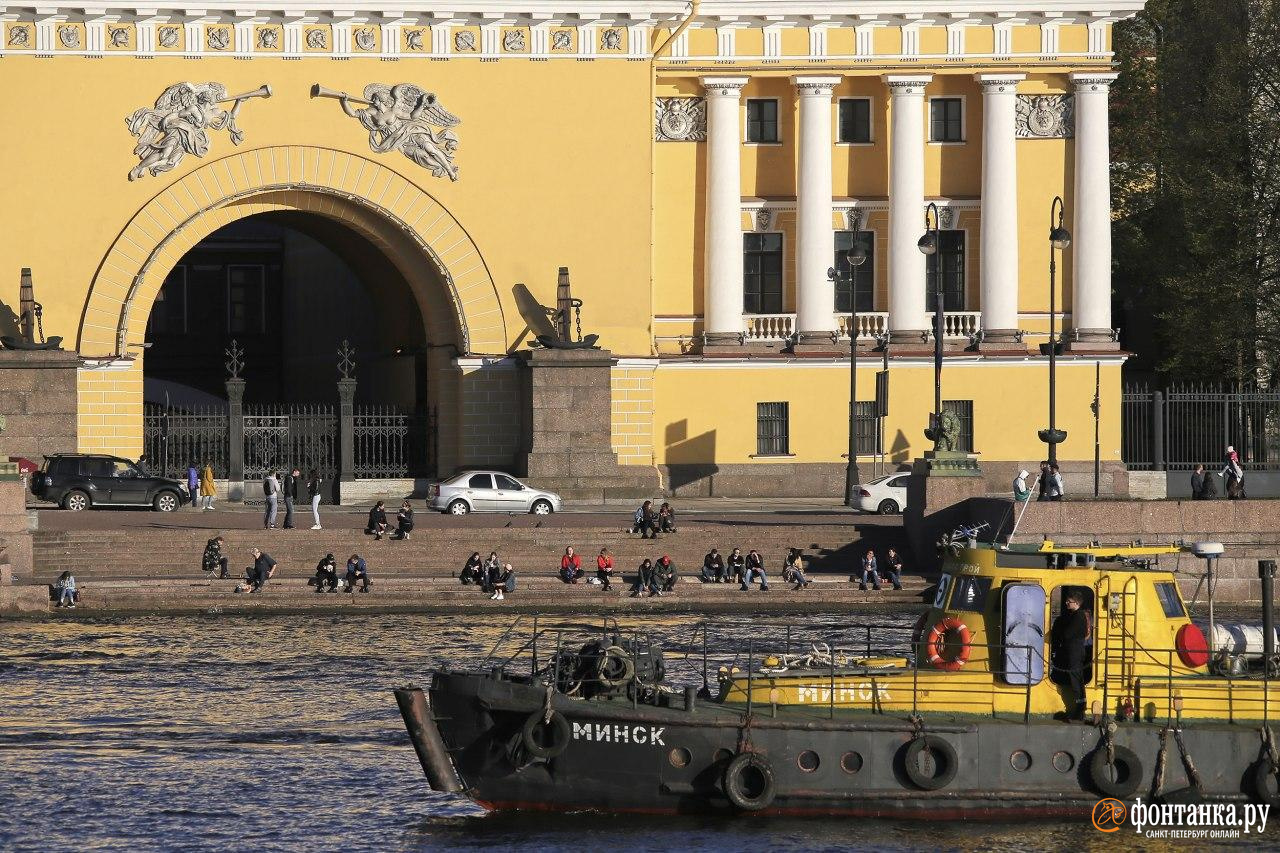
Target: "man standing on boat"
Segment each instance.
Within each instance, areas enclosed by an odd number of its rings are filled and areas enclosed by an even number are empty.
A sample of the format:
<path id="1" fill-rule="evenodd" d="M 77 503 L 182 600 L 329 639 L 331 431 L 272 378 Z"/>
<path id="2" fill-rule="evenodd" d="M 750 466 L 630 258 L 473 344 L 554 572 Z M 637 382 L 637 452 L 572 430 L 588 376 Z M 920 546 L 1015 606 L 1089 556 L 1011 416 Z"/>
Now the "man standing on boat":
<path id="1" fill-rule="evenodd" d="M 1054 716 L 1060 720 L 1082 720 L 1084 716 L 1085 700 L 1083 681 L 1085 661 L 1085 646 L 1089 633 L 1089 625 L 1086 614 L 1082 611 L 1083 597 L 1078 591 L 1068 591 L 1064 597 L 1062 610 L 1051 627 L 1052 670 L 1054 683 L 1064 688 L 1066 710 Z"/>

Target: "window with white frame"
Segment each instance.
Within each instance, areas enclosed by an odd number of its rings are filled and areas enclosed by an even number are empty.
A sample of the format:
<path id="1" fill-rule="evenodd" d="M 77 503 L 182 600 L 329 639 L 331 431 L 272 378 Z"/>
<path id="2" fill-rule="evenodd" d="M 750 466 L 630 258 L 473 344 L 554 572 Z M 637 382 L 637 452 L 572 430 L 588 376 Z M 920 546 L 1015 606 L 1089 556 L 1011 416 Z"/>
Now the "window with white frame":
<path id="1" fill-rule="evenodd" d="M 961 143 L 965 141 L 964 130 L 964 100 L 959 97 L 936 97 L 930 99 L 930 141 L 937 143 Z"/>

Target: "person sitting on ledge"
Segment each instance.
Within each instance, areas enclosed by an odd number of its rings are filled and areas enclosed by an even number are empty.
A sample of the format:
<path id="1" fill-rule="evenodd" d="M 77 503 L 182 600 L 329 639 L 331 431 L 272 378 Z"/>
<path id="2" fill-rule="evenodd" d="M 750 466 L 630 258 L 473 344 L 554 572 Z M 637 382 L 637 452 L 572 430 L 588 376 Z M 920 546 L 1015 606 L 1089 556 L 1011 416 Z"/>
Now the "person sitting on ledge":
<path id="1" fill-rule="evenodd" d="M 888 549 L 886 557 L 886 568 L 883 575 L 892 583 L 895 590 L 902 590 L 901 580 L 901 576 L 903 568 L 902 558 L 893 547 Z"/>
<path id="2" fill-rule="evenodd" d="M 768 591 L 769 589 L 762 556 L 753 548 L 748 553 L 746 557 L 741 590 L 746 591 L 754 581 L 755 577 L 759 576 L 762 591 Z"/>
<path id="3" fill-rule="evenodd" d="M 208 540 L 202 559 L 202 567 L 203 571 L 211 573 L 219 570 L 217 577 L 224 579 L 229 576 L 228 567 L 228 559 L 223 553 L 224 538 L 220 535 Z"/>
<path id="4" fill-rule="evenodd" d="M 513 593 L 516 588 L 516 575 L 511 563 L 506 563 L 503 567 L 501 573 L 496 580 L 493 593 L 491 599 L 500 601 L 505 599 L 505 593 Z"/>
<path id="5" fill-rule="evenodd" d="M 482 591 L 486 593 L 493 593 L 502 574 L 502 565 L 495 550 L 489 556 L 483 563 L 481 578 Z"/>
<path id="6" fill-rule="evenodd" d="M 70 571 L 63 571 L 54 585 L 54 590 L 58 595 L 57 607 L 65 606 L 71 609 L 75 608 L 77 595 L 75 578 Z"/>
<path id="7" fill-rule="evenodd" d="M 661 595 L 655 571 L 650 558 L 644 558 L 638 569 L 638 576 L 631 592 L 632 597 L 638 596 L 644 589 L 648 589 L 651 597 Z"/>
<path id="8" fill-rule="evenodd" d="M 613 559 L 607 548 L 602 548 L 597 558 L 597 580 L 602 584 L 602 591 L 609 591 L 611 587 L 610 583 L 614 569 L 614 564 Z"/>
<path id="9" fill-rule="evenodd" d="M 324 592 L 326 587 L 328 592 L 336 592 L 338 585 L 338 577 L 335 559 L 333 553 L 327 553 L 317 564 L 315 575 L 316 593 Z"/>
<path id="10" fill-rule="evenodd" d="M 356 580 L 361 580 L 363 584 L 360 592 L 369 593 L 370 581 L 366 562 L 359 554 L 352 554 L 346 565 L 346 575 L 345 580 L 347 589 L 354 592 Z"/>
<path id="11" fill-rule="evenodd" d="M 645 539 L 657 537 L 657 518 L 652 507 L 652 501 L 646 499 L 641 506 L 635 511 L 633 525 L 631 532 L 640 534 Z"/>
<path id="12" fill-rule="evenodd" d="M 787 557 L 784 564 L 783 577 L 783 583 L 795 583 L 794 590 L 802 590 L 813 582 L 806 577 L 804 571 L 804 559 L 801 549 L 789 548 Z"/>
<path id="13" fill-rule="evenodd" d="M 268 579 L 273 576 L 277 564 L 271 556 L 254 547 L 250 552 L 254 559 L 254 564 L 246 571 L 250 593 L 258 593 L 262 591 Z M 241 588 L 237 587 L 237 592 Z"/>
<path id="14" fill-rule="evenodd" d="M 409 540 L 411 532 L 414 527 L 414 512 L 409 501 L 406 498 L 403 502 L 397 516 L 397 529 L 391 536 L 392 539 Z"/>
<path id="15" fill-rule="evenodd" d="M 655 566 L 655 572 L 656 578 L 660 585 L 661 592 L 669 592 L 673 591 L 678 579 L 677 571 L 671 559 L 668 555 L 663 555 L 657 562 Z"/>
<path id="16" fill-rule="evenodd" d="M 383 535 L 388 531 L 388 523 L 386 514 L 384 501 L 379 500 L 369 512 L 368 523 L 365 533 L 370 535 L 374 535 L 376 539 L 381 540 Z"/>
<path id="17" fill-rule="evenodd" d="M 658 528 L 661 533 L 672 533 L 676 532 L 675 519 L 675 512 L 670 503 L 664 501 L 661 505 L 658 511 Z"/>
<path id="18" fill-rule="evenodd" d="M 745 557 L 741 554 L 740 549 L 735 547 L 732 551 L 727 560 L 725 582 L 735 582 L 744 583 L 745 573 Z"/>
<path id="19" fill-rule="evenodd" d="M 483 562 L 479 552 L 473 552 L 460 572 L 459 577 L 462 585 L 474 585 L 483 583 Z"/>
<path id="20" fill-rule="evenodd" d="M 877 568 L 877 560 L 873 549 L 868 549 L 862 561 L 859 585 L 859 589 L 865 591 L 867 587 L 868 576 L 872 582 L 874 590 L 881 590 L 880 579 Z"/>
<path id="21" fill-rule="evenodd" d="M 562 557 L 559 575 L 562 581 L 569 584 L 577 584 L 584 574 L 581 565 L 581 557 L 575 553 L 573 547 L 569 546 Z"/>
<path id="22" fill-rule="evenodd" d="M 725 566 L 724 561 L 717 549 L 713 548 L 704 558 L 704 565 L 701 574 L 701 580 L 706 583 L 723 583 L 725 574 Z"/>

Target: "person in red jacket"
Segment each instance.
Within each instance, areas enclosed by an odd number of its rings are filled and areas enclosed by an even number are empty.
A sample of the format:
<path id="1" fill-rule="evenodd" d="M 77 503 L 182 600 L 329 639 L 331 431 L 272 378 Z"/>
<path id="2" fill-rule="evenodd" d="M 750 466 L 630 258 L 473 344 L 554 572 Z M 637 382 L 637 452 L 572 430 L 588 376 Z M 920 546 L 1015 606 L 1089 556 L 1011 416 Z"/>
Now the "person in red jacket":
<path id="1" fill-rule="evenodd" d="M 610 583 L 614 568 L 613 559 L 607 548 L 602 548 L 597 559 L 597 578 L 602 585 L 602 591 L 608 591 L 610 588 Z"/>
<path id="2" fill-rule="evenodd" d="M 561 579 L 566 583 L 576 584 L 584 573 L 581 567 L 581 558 L 576 554 L 571 546 L 566 548 L 565 553 L 561 560 L 560 575 Z"/>

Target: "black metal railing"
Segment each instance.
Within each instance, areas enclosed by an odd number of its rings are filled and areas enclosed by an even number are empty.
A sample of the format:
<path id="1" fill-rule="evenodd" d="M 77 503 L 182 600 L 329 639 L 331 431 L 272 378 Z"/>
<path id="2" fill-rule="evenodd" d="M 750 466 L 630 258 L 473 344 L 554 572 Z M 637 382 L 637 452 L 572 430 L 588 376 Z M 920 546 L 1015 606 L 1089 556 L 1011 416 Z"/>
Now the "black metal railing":
<path id="1" fill-rule="evenodd" d="M 1245 470 L 1280 469 L 1280 392 L 1247 387 L 1234 390 L 1213 386 L 1173 386 L 1164 390 L 1156 390 L 1143 386 L 1129 385 L 1122 392 L 1122 456 L 1127 467 L 1139 470 L 1189 470 L 1202 463 L 1212 470 L 1221 465 L 1227 445 L 1234 446 Z"/>
<path id="2" fill-rule="evenodd" d="M 148 470 L 155 475 L 185 479 L 188 466 L 193 463 L 200 467 L 209 462 L 217 476 L 226 476 L 229 448 L 228 412 L 225 406 L 194 407 L 186 409 L 168 408 L 148 403 L 144 409 L 143 438 Z"/>

